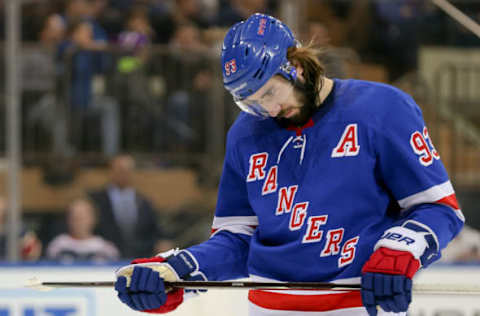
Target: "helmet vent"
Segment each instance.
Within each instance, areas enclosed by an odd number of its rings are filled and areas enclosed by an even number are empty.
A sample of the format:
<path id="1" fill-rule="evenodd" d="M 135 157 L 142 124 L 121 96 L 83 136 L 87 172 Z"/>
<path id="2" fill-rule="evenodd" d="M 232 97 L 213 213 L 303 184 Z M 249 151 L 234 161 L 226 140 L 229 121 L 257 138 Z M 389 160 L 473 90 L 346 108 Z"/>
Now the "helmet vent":
<path id="1" fill-rule="evenodd" d="M 261 69 L 263 68 L 259 68 L 255 73 L 253 76 L 255 78 L 261 79 L 262 75 L 263 77 L 264 71 Z"/>
<path id="2" fill-rule="evenodd" d="M 269 59 L 269 55 L 265 55 L 262 60 L 262 67 L 266 67 L 266 66 L 268 63 Z"/>
<path id="3" fill-rule="evenodd" d="M 256 78 L 261 79 L 263 76 L 268 65 L 270 57 L 269 55 L 265 55 L 262 60 L 262 62 L 260 67 L 255 73 L 253 77 Z"/>

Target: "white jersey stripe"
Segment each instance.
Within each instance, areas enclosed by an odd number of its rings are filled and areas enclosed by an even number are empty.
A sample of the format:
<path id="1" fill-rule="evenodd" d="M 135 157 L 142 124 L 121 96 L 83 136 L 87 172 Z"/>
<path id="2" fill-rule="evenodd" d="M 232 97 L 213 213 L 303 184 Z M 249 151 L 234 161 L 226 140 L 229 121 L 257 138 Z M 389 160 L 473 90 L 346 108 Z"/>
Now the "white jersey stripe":
<path id="1" fill-rule="evenodd" d="M 258 217 L 256 216 L 237 216 L 219 217 L 215 216 L 213 222 L 212 228 L 215 229 L 219 229 L 226 226 L 236 225 L 257 226 L 258 224 Z"/>
<path id="2" fill-rule="evenodd" d="M 450 181 L 447 181 L 443 183 L 435 186 L 433 186 L 428 189 L 406 197 L 402 199 L 398 200 L 400 207 L 404 210 L 408 209 L 413 206 L 424 203 L 437 203 L 441 200 L 448 197 L 453 196 L 455 193 L 452 185 Z M 463 221 L 465 221 L 465 218 L 462 212 L 458 207 L 454 207 L 450 204 L 446 205 L 450 207 L 454 210 L 457 217 Z"/>
<path id="3" fill-rule="evenodd" d="M 441 199 L 450 195 L 454 194 L 454 191 L 450 181 L 447 181 L 443 183 L 432 187 L 426 190 L 409 196 L 398 201 L 399 204 L 402 209 L 407 209 L 412 206 L 424 203 L 433 203 Z"/>
<path id="4" fill-rule="evenodd" d="M 252 236 L 255 230 L 255 227 L 246 226 L 238 225 L 231 225 L 233 226 L 229 226 L 222 228 L 216 229 L 212 229 L 212 233 L 211 236 L 212 236 L 221 231 L 228 231 L 235 234 L 244 234 L 250 236 Z"/>
<path id="5" fill-rule="evenodd" d="M 213 221 L 212 228 L 212 236 L 219 231 L 224 230 L 228 231 L 232 233 L 238 233 L 245 234 L 251 236 L 258 225 L 258 216 L 240 216 L 218 217 L 215 216 Z"/>

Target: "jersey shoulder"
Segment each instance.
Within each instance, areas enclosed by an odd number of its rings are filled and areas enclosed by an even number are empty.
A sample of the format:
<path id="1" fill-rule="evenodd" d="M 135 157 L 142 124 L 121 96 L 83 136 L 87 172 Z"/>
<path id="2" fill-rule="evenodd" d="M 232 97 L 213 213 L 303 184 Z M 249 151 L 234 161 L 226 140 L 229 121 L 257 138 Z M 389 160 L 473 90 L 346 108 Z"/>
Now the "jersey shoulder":
<path id="1" fill-rule="evenodd" d="M 421 117 L 422 113 L 420 108 L 410 95 L 395 87 L 387 84 L 361 80 L 349 79 L 351 80 L 335 80 L 338 86 L 335 90 L 335 98 L 339 104 L 341 115 L 344 119 L 361 120 L 368 124 L 384 125 L 388 122 L 395 121 L 402 121 L 414 117 Z"/>

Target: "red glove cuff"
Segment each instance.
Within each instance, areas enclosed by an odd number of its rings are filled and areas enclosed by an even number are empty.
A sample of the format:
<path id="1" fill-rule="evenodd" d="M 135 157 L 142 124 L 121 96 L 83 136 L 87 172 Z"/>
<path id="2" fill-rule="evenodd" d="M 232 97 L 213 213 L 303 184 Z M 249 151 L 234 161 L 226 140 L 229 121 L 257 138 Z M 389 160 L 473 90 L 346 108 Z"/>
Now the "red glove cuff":
<path id="1" fill-rule="evenodd" d="M 165 262 L 166 260 L 165 258 L 161 257 L 152 257 L 150 258 L 139 258 L 135 259 L 130 263 L 133 264 L 147 263 L 156 262 Z"/>
<path id="2" fill-rule="evenodd" d="M 413 256 L 409 251 L 400 251 L 382 247 L 374 252 L 362 268 L 362 273 L 372 272 L 377 273 L 400 275 L 404 275 L 411 279 L 415 273 L 420 269 L 420 261 Z"/>
<path id="3" fill-rule="evenodd" d="M 168 293 L 168 298 L 165 304 L 158 308 L 149 310 L 145 310 L 144 312 L 149 313 L 167 313 L 172 311 L 176 309 L 183 301 L 183 299 L 184 289 L 176 289 L 176 290 L 169 292 Z"/>

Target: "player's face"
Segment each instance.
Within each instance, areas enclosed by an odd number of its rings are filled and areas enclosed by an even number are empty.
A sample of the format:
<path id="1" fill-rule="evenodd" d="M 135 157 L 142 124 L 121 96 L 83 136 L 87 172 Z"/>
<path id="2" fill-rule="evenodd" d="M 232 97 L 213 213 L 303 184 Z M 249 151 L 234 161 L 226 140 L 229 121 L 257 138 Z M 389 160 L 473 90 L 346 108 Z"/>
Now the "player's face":
<path id="1" fill-rule="evenodd" d="M 318 108 L 316 104 L 316 92 L 311 85 L 306 85 L 303 78 L 299 74 L 294 86 L 293 103 L 297 105 L 293 109 L 287 108 L 282 112 L 281 112 L 275 118 L 280 125 L 285 126 L 302 126 L 307 123 L 314 113 Z M 285 115 L 282 113 L 287 113 L 290 111 L 289 115 Z"/>
<path id="2" fill-rule="evenodd" d="M 257 115 L 274 117 L 283 124 L 290 125 L 303 125 L 310 117 L 313 111 L 304 92 L 302 83 L 298 82 L 296 87 L 292 83 L 278 75 L 268 80 L 256 93 L 241 101 L 237 101 L 240 107 L 246 111 Z"/>
<path id="3" fill-rule="evenodd" d="M 245 111 L 252 114 L 265 117 L 277 117 L 282 111 L 291 106 L 293 101 L 294 87 L 286 80 L 280 76 L 275 76 L 270 79 L 257 91 L 252 95 L 245 99 L 241 100 L 235 100 L 238 106 Z"/>
<path id="4" fill-rule="evenodd" d="M 94 211 L 92 207 L 88 202 L 81 200 L 72 203 L 70 207 L 67 220 L 69 232 L 72 235 L 76 237 L 83 237 L 91 235 L 94 227 L 95 223 Z"/>

